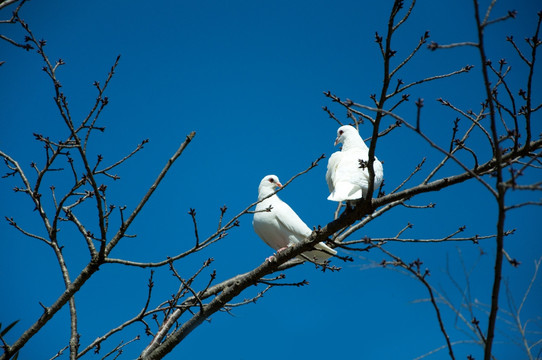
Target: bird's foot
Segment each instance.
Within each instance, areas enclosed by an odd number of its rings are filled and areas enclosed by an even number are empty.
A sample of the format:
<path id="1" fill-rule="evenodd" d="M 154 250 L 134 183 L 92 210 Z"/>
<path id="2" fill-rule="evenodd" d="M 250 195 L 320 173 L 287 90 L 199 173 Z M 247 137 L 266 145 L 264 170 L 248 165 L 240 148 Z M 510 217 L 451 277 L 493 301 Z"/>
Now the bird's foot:
<path id="1" fill-rule="evenodd" d="M 277 250 L 277 252 L 271 256 L 265 259 L 267 260 L 265 261 L 272 262 L 276 261 L 276 255 L 282 251 L 283 251 L 288 248 L 287 246 L 285 247 L 283 247 Z"/>
<path id="2" fill-rule="evenodd" d="M 282 251 L 288 248 L 287 246 L 285 247 L 283 247 L 277 250 L 277 252 L 271 256 L 267 258 L 266 257 L 266 261 L 271 262 L 276 261 L 276 255 Z"/>

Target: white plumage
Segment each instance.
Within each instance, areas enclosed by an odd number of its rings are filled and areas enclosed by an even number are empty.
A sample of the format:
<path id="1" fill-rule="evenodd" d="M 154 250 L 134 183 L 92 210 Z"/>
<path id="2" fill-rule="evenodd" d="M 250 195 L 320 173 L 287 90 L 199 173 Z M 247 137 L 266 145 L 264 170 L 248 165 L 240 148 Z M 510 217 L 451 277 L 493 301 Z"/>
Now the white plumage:
<path id="1" fill-rule="evenodd" d="M 329 159 L 326 178 L 330 193 L 327 200 L 337 201 L 354 200 L 366 197 L 369 184 L 369 172 L 367 166 L 369 149 L 355 128 L 349 125 L 345 125 L 340 127 L 337 131 L 337 137 L 335 141 L 335 145 L 342 143 L 343 145 L 341 151 L 334 152 Z M 383 179 L 383 168 L 381 163 L 375 156 L 373 166 L 375 175 L 373 191 L 377 191 Z"/>
<path id="2" fill-rule="evenodd" d="M 301 242 L 311 235 L 312 231 L 289 206 L 275 194 L 255 205 L 256 209 L 253 220 L 253 226 L 256 233 L 267 245 L 278 251 Z M 336 254 L 336 251 L 320 242 L 314 246 L 314 250 L 306 251 L 298 257 L 303 260 L 308 260 L 320 264 L 330 257 Z M 258 200 L 261 200 L 274 192 L 276 187 L 282 187 L 277 176 L 273 175 L 267 175 L 261 180 L 258 190 Z M 271 207 L 270 212 L 265 210 Z"/>

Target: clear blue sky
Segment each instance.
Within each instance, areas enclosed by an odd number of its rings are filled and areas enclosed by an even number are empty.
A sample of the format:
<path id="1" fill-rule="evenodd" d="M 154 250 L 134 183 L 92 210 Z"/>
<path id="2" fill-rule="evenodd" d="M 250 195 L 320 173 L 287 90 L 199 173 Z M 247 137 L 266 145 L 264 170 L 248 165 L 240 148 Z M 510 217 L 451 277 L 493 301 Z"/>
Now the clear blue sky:
<path id="1" fill-rule="evenodd" d="M 274 173 L 284 182 L 307 166 L 321 154 L 331 155 L 337 126 L 320 108 L 333 105 L 321 94 L 324 90 L 371 106 L 370 94 L 380 92 L 382 63 L 374 38 L 375 30 L 384 35 L 392 1 L 375 2 L 347 1 L 247 1 L 159 2 L 27 2 L 20 14 L 38 38 L 47 39 L 46 50 L 52 61 L 61 57 L 67 64 L 58 72 L 74 118 L 83 119 L 96 97 L 93 81 L 103 82 L 118 53 L 123 56 L 107 92 L 110 102 L 99 122 L 108 130 L 95 136 L 90 153 L 103 155 L 108 165 L 132 150 L 143 139 L 151 139 L 142 152 L 117 171 L 122 180 L 108 183 L 108 202 L 133 208 L 187 133 L 196 130 L 196 137 L 130 229 L 138 237 L 124 240 L 111 255 L 137 261 L 158 261 L 189 248 L 194 240 L 188 209 L 196 208 L 201 237 L 215 231 L 220 207 L 226 204 L 231 217 L 256 200 L 258 183 L 264 175 Z M 275 288 L 256 303 L 233 310 L 234 316 L 219 312 L 189 336 L 169 357 L 246 359 L 303 358 L 412 359 L 445 344 L 430 304 L 416 301 L 428 297 L 421 285 L 403 274 L 376 266 L 384 257 L 382 253 L 341 253 L 356 258 L 337 273 L 322 273 L 309 264 L 287 271 L 287 281 L 309 280 L 311 286 Z M 59 141 L 68 135 L 52 100 L 53 92 L 38 55 L 0 43 L 0 90 L 0 148 L 15 158 L 30 175 L 30 162 L 44 163 L 42 147 L 33 139 L 34 131 Z M 32 324 L 42 311 L 39 302 L 50 305 L 62 291 L 63 284 L 54 255 L 43 243 L 24 237 L 4 221 L 0 222 L 0 321 L 4 325 L 20 318 L 8 341 Z M 433 210 L 396 209 L 369 225 L 353 238 L 394 236 L 409 222 L 415 226 L 404 237 L 443 237 L 465 224 L 465 235 L 488 235 L 494 231 L 496 209 L 488 192 L 473 182 L 412 200 L 413 205 L 438 204 Z M 476 66 L 472 73 L 411 90 L 411 99 L 425 98 L 422 127 L 446 145 L 455 115 L 436 103 L 439 96 L 476 111 L 481 101 L 479 59 L 473 47 L 439 52 L 423 49 L 399 77 L 407 83 L 425 77 L 451 72 L 471 63 Z M 140 310 L 145 300 L 149 270 L 105 265 L 76 296 L 82 347 Z M 431 271 L 431 283 L 459 304 L 459 294 L 446 274 L 446 261 L 459 284 L 464 284 L 459 251 L 468 269 L 476 263 L 471 280 L 472 298 L 489 305 L 495 243 L 489 239 L 476 246 L 469 243 L 425 244 L 389 244 L 388 249 L 410 262 L 419 257 Z M 475 41 L 473 7 L 469 0 L 449 2 L 421 0 L 395 41 L 398 60 L 405 57 L 427 29 L 437 43 Z M 218 282 L 258 266 L 272 251 L 253 232 L 249 215 L 224 240 L 176 267 L 187 277 L 207 258 L 213 256 Z M 506 250 L 523 264 L 518 268 L 504 265 L 504 277 L 519 302 L 534 270 L 533 262 L 542 255 L 539 207 L 508 214 L 506 228 L 518 230 L 506 240 Z M 405 179 L 424 156 L 428 156 L 428 169 L 442 159 L 418 137 L 404 129 L 381 139 L 376 154 L 384 162 L 386 189 L 388 193 Z M 325 161 L 279 194 L 311 227 L 331 221 L 336 204 L 326 200 Z M 518 10 L 517 19 L 488 29 L 489 56 L 496 61 L 505 57 L 513 64 L 520 64 L 504 37 L 513 33 L 518 40 L 531 35 L 537 20 L 534 1 L 504 1 L 494 7 L 494 16 L 504 15 L 509 8 Z M 19 359 L 51 358 L 70 338 L 67 307 L 27 344 Z M 28 231 L 45 234 L 30 200 L 10 190 L 19 183 L 11 178 L 0 180 L 0 216 L 11 216 Z M 73 277 L 88 260 L 85 243 L 67 227 L 62 239 Z M 143 339 L 126 347 L 122 358 L 134 358 L 149 340 L 141 325 L 136 325 L 103 345 L 102 356 L 113 346 L 140 333 Z M 522 358 L 525 354 L 508 338 L 515 334 L 502 323 L 495 346 L 498 359 Z M 178 284 L 167 269 L 157 270 L 153 302 L 155 306 L 177 290 Z M 522 315 L 523 320 L 540 316 L 542 289 L 538 280 Z M 454 315 L 443 309 L 452 341 L 469 340 L 469 336 L 454 327 Z M 480 348 L 463 343 L 455 346 L 457 358 L 481 357 Z M 405 118 L 414 119 L 416 108 L 412 100 L 397 112 Z M 13 26 L 1 24 L 0 32 L 21 40 L 23 34 Z M 515 66 L 512 84 L 517 92 L 526 68 Z M 46 186 L 61 184 L 66 175 L 54 174 Z M 480 305 L 479 316 L 485 330 L 484 305 Z M 429 359 L 447 359 L 445 349 Z M 238 300 L 256 294 L 258 289 L 251 289 Z M 540 80 L 533 84 L 540 102 Z M 362 136 L 367 137 L 371 128 L 361 127 Z M 503 287 L 502 309 L 508 308 Z M 333 108 L 340 120 L 345 112 Z M 527 199 L 534 194 L 513 194 Z M 541 130 L 539 115 L 536 135 Z"/>

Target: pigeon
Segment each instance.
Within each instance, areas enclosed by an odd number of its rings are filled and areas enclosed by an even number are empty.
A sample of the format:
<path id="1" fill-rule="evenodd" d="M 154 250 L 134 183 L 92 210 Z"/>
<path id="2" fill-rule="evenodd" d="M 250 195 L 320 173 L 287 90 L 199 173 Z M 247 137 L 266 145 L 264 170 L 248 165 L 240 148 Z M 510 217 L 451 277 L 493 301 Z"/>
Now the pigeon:
<path id="1" fill-rule="evenodd" d="M 368 157 L 369 149 L 360 136 L 357 130 L 352 126 L 346 125 L 340 127 L 337 131 L 337 136 L 334 145 L 341 143 L 343 144 L 342 149 L 332 154 L 328 161 L 326 180 L 329 188 L 330 194 L 327 199 L 338 202 L 348 200 L 354 200 L 366 197 L 369 184 Z M 383 168 L 381 162 L 374 156 L 373 168 L 375 173 L 374 180 L 374 189 L 378 189 L 383 179 Z"/>
<path id="2" fill-rule="evenodd" d="M 269 246 L 279 252 L 289 247 L 301 242 L 310 236 L 312 232 L 309 228 L 291 208 L 289 205 L 284 202 L 274 193 L 275 188 L 283 187 L 276 175 L 267 175 L 261 181 L 258 190 L 258 200 L 266 199 L 258 203 L 255 210 L 253 221 L 253 227 L 257 235 Z M 337 252 L 321 242 L 314 246 L 314 250 L 307 251 L 298 256 L 301 260 L 307 260 L 322 265 L 329 258 L 337 253 Z M 266 260 L 273 261 L 273 255 Z M 270 194 L 274 194 L 267 198 Z"/>

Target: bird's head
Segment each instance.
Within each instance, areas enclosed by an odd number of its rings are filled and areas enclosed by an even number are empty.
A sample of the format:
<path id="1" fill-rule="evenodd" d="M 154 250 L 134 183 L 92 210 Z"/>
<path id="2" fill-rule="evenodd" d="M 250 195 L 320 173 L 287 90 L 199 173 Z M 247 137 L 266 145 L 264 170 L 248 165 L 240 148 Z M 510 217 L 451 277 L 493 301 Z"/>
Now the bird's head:
<path id="1" fill-rule="evenodd" d="M 278 188 L 282 187 L 282 185 L 279 180 L 279 178 L 275 175 L 266 175 L 261 181 L 259 186 L 260 192 L 263 188 L 264 189 L 270 190 L 271 192 L 275 190 L 275 188 L 280 187 Z"/>
<path id="2" fill-rule="evenodd" d="M 340 143 L 344 143 L 347 139 L 355 137 L 359 137 L 359 133 L 358 132 L 353 126 L 349 125 L 345 125 L 340 127 L 337 131 L 337 135 L 336 139 L 334 143 L 335 146 L 339 144 Z"/>
<path id="3" fill-rule="evenodd" d="M 266 175 L 261 181 L 258 190 L 258 199 L 260 200 L 265 197 L 266 197 L 274 192 L 277 187 L 281 189 L 282 185 L 276 175 Z"/>

